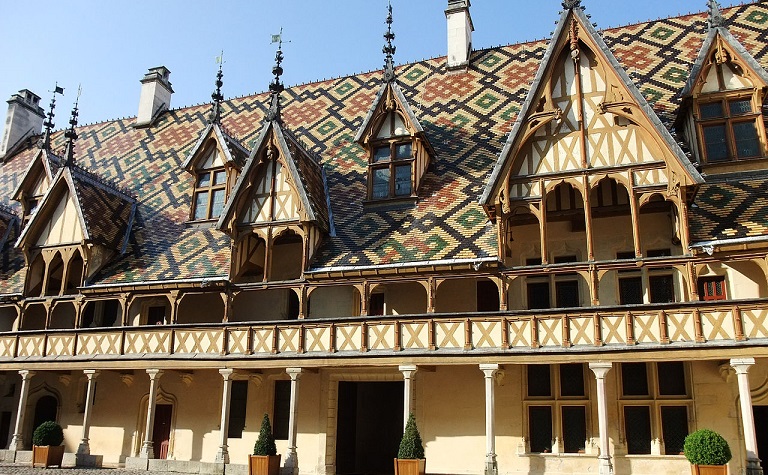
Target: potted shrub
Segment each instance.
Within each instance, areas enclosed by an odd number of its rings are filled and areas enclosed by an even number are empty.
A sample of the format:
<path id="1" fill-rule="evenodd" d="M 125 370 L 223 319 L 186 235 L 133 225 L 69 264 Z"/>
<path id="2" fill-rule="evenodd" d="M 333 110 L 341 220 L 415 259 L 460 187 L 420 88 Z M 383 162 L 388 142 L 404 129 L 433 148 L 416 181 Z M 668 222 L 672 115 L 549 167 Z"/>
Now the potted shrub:
<path id="1" fill-rule="evenodd" d="M 61 467 L 65 448 L 62 444 L 64 437 L 62 427 L 53 421 L 46 421 L 41 424 L 34 430 L 32 440 L 33 444 L 32 465 L 34 467 L 38 464 L 42 464 L 46 469 L 50 466 L 57 466 Z"/>
<path id="2" fill-rule="evenodd" d="M 417 428 L 414 415 L 410 413 L 403 436 L 400 443 L 397 457 L 394 461 L 395 475 L 424 475 L 425 471 L 426 461 L 424 455 L 424 450 L 421 438 Z"/>
<path id="3" fill-rule="evenodd" d="M 684 442 L 684 454 L 686 458 L 692 465 L 692 475 L 727 475 L 727 464 L 732 456 L 728 443 L 720 434 L 708 429 L 700 429 L 688 435 Z"/>
<path id="4" fill-rule="evenodd" d="M 258 438 L 254 447 L 254 454 L 249 457 L 249 471 L 250 475 L 279 475 L 281 455 L 278 455 L 272 430 L 268 415 L 265 412 L 262 422 Z"/>

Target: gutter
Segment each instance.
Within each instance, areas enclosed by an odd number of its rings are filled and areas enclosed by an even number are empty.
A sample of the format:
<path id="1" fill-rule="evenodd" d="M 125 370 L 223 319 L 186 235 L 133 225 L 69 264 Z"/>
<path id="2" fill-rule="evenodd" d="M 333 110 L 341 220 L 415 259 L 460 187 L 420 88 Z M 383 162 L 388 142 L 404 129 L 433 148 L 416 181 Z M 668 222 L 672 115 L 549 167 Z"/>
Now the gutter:
<path id="1" fill-rule="evenodd" d="M 764 235 L 756 236 L 741 238 L 725 239 L 706 241 L 698 242 L 690 245 L 688 249 L 695 250 L 700 250 L 710 255 L 714 252 L 715 248 L 720 246 L 744 244 L 753 243 L 768 242 L 768 236 Z"/>
<path id="2" fill-rule="evenodd" d="M 419 266 L 435 266 L 461 264 L 474 264 L 478 269 L 482 263 L 493 262 L 498 262 L 498 257 L 485 257 L 487 258 L 465 259 L 448 259 L 428 261 L 419 261 L 390 264 L 361 266 L 340 266 L 316 268 L 305 271 L 305 274 L 309 274 L 333 272 L 356 271 L 387 269 L 412 267 Z"/>

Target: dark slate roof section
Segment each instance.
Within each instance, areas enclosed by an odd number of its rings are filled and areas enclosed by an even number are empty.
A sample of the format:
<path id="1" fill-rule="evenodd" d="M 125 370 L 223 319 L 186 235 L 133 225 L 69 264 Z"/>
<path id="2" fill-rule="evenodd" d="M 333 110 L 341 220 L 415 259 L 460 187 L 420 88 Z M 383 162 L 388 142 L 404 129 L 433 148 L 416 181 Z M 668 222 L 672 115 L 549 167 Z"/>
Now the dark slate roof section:
<path id="1" fill-rule="evenodd" d="M 10 207 L 0 205 L 0 252 L 4 249 L 7 242 L 15 227 L 18 225 L 19 219 Z"/>
<path id="2" fill-rule="evenodd" d="M 25 262 L 21 250 L 14 248 L 13 243 L 18 237 L 20 224 L 20 220 L 12 208 L 0 204 L 0 284 L 0 301 L 3 296 L 18 294 L 22 292 L 25 275 Z"/>
<path id="3" fill-rule="evenodd" d="M 329 214 L 327 202 L 327 185 L 323 177 L 323 170 L 317 158 L 312 155 L 292 132 L 286 128 L 276 127 L 279 139 L 288 152 L 288 160 L 291 173 L 296 183 L 303 202 L 309 211 L 310 216 L 324 231 L 329 231 Z"/>
<path id="4" fill-rule="evenodd" d="M 692 96 L 692 90 L 699 75 L 709 52 L 716 37 L 720 35 L 725 41 L 754 72 L 760 77 L 764 84 L 768 85 L 768 73 L 730 32 L 726 27 L 716 27 L 709 30 L 707 37 L 702 46 L 681 94 L 682 99 Z"/>

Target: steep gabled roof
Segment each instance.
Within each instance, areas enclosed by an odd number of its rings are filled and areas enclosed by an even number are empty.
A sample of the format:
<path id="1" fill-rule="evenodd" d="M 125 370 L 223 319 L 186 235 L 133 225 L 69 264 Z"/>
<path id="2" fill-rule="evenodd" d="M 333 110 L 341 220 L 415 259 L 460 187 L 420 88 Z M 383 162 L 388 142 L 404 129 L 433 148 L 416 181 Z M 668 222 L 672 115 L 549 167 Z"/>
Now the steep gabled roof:
<path id="1" fill-rule="evenodd" d="M 212 137 L 218 142 L 223 153 L 225 163 L 234 165 L 239 168 L 245 163 L 245 157 L 249 157 L 249 152 L 246 147 L 233 137 L 226 132 L 218 122 L 213 122 L 208 124 L 201 134 L 199 138 L 188 154 L 182 167 L 190 171 L 195 162 L 199 159 L 201 154 L 208 139 Z"/>
<path id="2" fill-rule="evenodd" d="M 31 189 L 44 173 L 49 182 L 51 182 L 59 169 L 62 162 L 62 158 L 52 152 L 45 149 L 39 149 L 35 157 L 29 164 L 21 180 L 11 196 L 12 200 L 20 201 L 22 198 L 22 193 Z"/>
<path id="3" fill-rule="evenodd" d="M 384 99 L 388 89 L 391 89 L 401 111 L 405 113 L 417 133 L 425 133 L 423 128 L 410 107 L 407 100 L 403 94 L 401 89 L 396 81 L 390 81 L 382 84 L 378 91 L 366 116 L 358 130 L 354 140 L 356 142 L 361 143 L 366 133 L 369 132 L 373 125 L 372 122 L 376 111 Z"/>
<path id="4" fill-rule="evenodd" d="M 6 244 L 9 240 L 9 238 L 13 233 L 16 226 L 18 227 L 19 219 L 11 208 L 1 205 L 0 206 L 0 252 L 4 249 Z"/>
<path id="5" fill-rule="evenodd" d="M 569 33 L 568 27 L 570 18 L 577 21 L 580 31 L 585 31 L 588 38 L 598 52 L 602 53 L 604 59 L 618 76 L 633 100 L 640 108 L 654 130 L 667 146 L 681 167 L 694 183 L 702 183 L 703 179 L 651 107 L 603 39 L 596 31 L 578 3 L 574 2 L 577 6 L 565 9 L 561 14 L 552 38 L 522 105 L 520 111 L 479 200 L 482 205 L 489 204 L 506 177 L 506 173 L 511 167 L 515 156 L 512 152 L 522 139 L 524 122 L 534 111 L 534 102 L 544 84 L 545 78 L 556 60 L 555 54 Z"/>

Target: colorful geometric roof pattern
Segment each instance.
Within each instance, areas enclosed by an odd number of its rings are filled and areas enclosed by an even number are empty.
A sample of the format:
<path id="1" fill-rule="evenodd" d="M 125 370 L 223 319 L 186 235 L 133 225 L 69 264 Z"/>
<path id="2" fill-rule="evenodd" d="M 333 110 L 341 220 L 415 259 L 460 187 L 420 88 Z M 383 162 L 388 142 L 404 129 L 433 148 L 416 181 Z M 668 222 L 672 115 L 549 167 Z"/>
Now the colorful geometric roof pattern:
<path id="1" fill-rule="evenodd" d="M 447 73 L 444 56 L 397 67 L 398 84 L 435 150 L 435 160 L 422 181 L 417 202 L 412 207 L 365 206 L 368 162 L 364 149 L 353 140 L 381 84 L 381 72 L 366 73 L 287 88 L 283 94 L 282 117 L 286 127 L 321 161 L 325 171 L 336 236 L 326 238 L 312 263 L 313 269 L 335 266 L 367 266 L 452 259 L 478 259 L 497 256 L 496 233 L 477 201 L 530 87 L 548 42 L 540 41 L 474 51 L 467 73 Z M 78 163 L 129 190 L 138 202 L 135 224 L 125 254 L 92 279 L 91 285 L 228 276 L 231 238 L 218 230 L 188 226 L 195 177 L 183 169 L 183 162 L 205 128 L 209 105 L 167 111 L 150 127 L 132 128 L 133 119 L 116 120 L 78 127 Z M 619 27 L 602 32 L 604 40 L 664 124 L 670 127 L 679 104 L 679 95 L 706 36 L 706 12 Z M 768 3 L 759 2 L 723 10 L 730 31 L 759 62 L 768 59 Z M 228 100 L 222 103 L 222 126 L 248 149 L 260 133 L 268 102 L 268 93 Z M 30 146 L 9 159 L 0 169 L 0 201 L 6 201 L 37 149 Z M 59 147 L 64 140 L 59 131 L 53 140 Z"/>
<path id="2" fill-rule="evenodd" d="M 24 262 L 23 253 L 19 250 L 14 248 L 13 244 L 18 236 L 19 223 L 19 219 L 11 208 L 0 204 L 0 281 L 2 284 L 0 287 L 0 295 L 19 293 L 23 290 L 23 280 L 25 273 L 23 270 Z"/>

